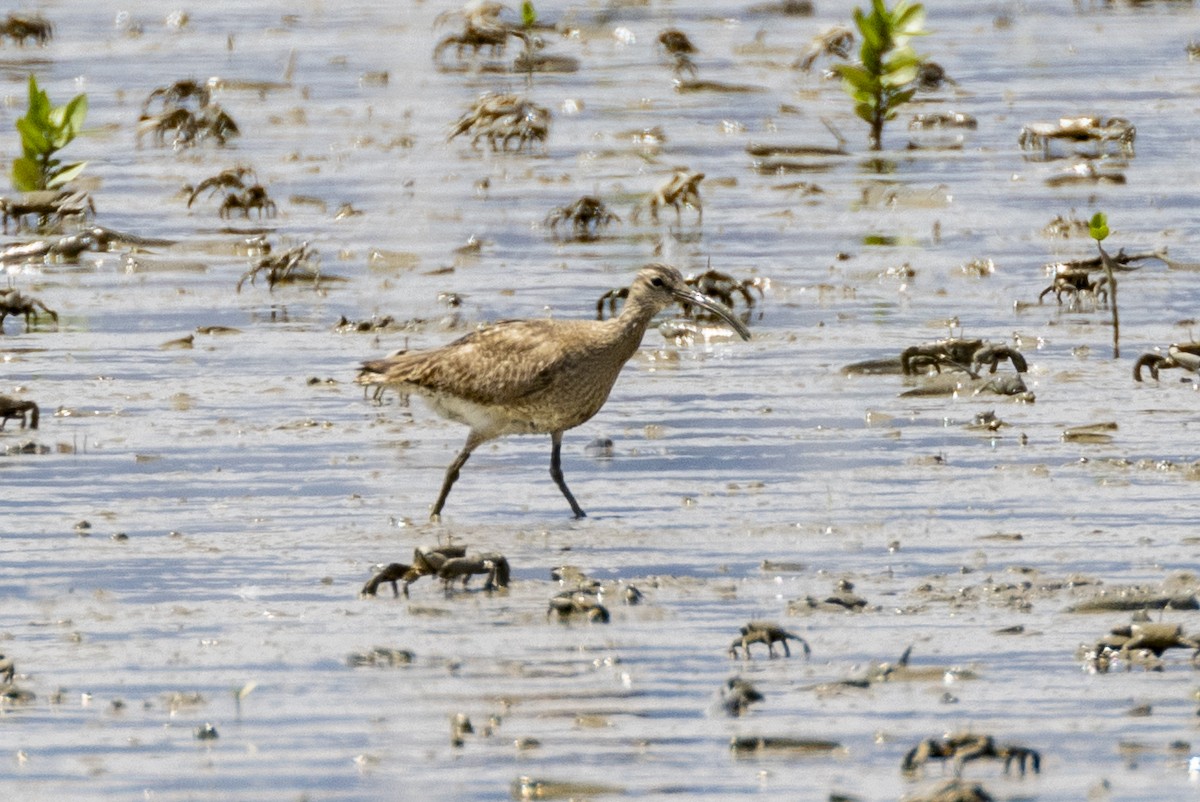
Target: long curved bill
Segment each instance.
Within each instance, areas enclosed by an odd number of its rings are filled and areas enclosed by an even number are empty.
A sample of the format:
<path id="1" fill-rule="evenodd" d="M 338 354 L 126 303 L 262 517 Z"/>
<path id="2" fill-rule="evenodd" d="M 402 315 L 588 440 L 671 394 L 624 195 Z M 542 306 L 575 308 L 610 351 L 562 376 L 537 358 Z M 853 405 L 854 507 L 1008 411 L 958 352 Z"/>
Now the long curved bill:
<path id="1" fill-rule="evenodd" d="M 751 334 L 746 325 L 730 310 L 722 304 L 698 292 L 690 290 L 674 290 L 673 294 L 677 301 L 706 309 L 722 319 L 744 340 L 751 340 Z"/>

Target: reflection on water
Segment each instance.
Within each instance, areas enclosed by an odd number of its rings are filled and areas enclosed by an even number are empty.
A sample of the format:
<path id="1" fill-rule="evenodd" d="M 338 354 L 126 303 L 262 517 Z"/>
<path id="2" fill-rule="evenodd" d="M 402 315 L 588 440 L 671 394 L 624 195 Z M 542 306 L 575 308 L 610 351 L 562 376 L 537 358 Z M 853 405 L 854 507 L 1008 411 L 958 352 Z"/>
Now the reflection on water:
<path id="1" fill-rule="evenodd" d="M 904 779 L 899 761 L 919 740 L 966 728 L 1041 751 L 1044 774 L 1020 778 L 985 760 L 964 770 L 998 797 L 1161 799 L 1181 796 L 1194 727 L 1194 675 L 1182 652 L 1167 652 L 1165 671 L 1086 675 L 1074 654 L 1129 616 L 1065 612 L 1100 588 L 1138 584 L 1195 592 L 1193 377 L 1176 370 L 1139 385 L 1130 374 L 1138 354 L 1193 338 L 1195 297 L 1188 274 L 1153 262 L 1120 278 L 1122 360 L 1112 361 L 1108 310 L 1036 303 L 1050 262 L 1094 256 L 1091 240 L 1042 234 L 1053 218 L 1109 213 L 1110 246 L 1196 263 L 1192 73 L 1184 45 L 1197 13 L 1191 3 L 976 5 L 933 2 L 922 48 L 958 83 L 921 97 L 911 113 L 967 113 L 979 123 L 930 149 L 909 150 L 905 113 L 888 127 L 881 160 L 863 153 L 867 133 L 834 83 L 791 67 L 817 33 L 848 20 L 852 3 L 821 3 L 813 17 L 761 13 L 717 3 L 586 6 L 539 2 L 539 14 L 572 27 L 566 38 L 547 33 L 545 54 L 579 60 L 579 70 L 526 75 L 434 67 L 432 47 L 454 27 L 433 25 L 448 5 L 309 4 L 189 8 L 185 26 L 167 5 L 49 4 L 53 43 L 0 51 L 11 119 L 21 112 L 30 68 L 55 100 L 86 90 L 93 133 L 71 144 L 69 157 L 87 160 L 100 225 L 178 245 L 82 254 L 79 264 L 6 265 L 12 283 L 59 311 L 58 330 L 6 321 L 0 393 L 36 400 L 44 412 L 36 432 L 8 421 L 0 446 L 45 445 L 47 453 L 0 457 L 5 653 L 36 700 L 6 707 L 11 772 L 0 783 L 9 798 L 369 798 L 503 798 L 538 793 L 894 799 L 941 778 Z M 755 340 L 676 347 L 652 332 L 599 416 L 565 438 L 564 469 L 590 519 L 571 522 L 545 472 L 545 439 L 511 438 L 477 453 L 457 485 L 441 526 L 425 524 L 427 506 L 466 432 L 392 396 L 375 406 L 351 381 L 357 362 L 400 348 L 437 345 L 488 319 L 584 315 L 649 259 L 769 280 L 751 319 Z M 919 379 L 840 372 L 949 335 L 1017 346 L 1028 360 L 1032 405 L 991 394 L 903 396 Z M 1023 125 L 1085 114 L 1127 118 L 1137 127 L 1136 156 L 1120 156 L 1126 183 L 1047 184 L 1071 160 L 1031 158 L 1017 147 Z M 442 592 L 436 581 L 414 584 L 411 600 L 354 598 L 376 563 L 410 560 L 414 547 L 451 541 L 505 554 L 514 571 L 508 593 Z M 225 148 L 137 147 L 136 118 L 148 93 L 182 78 L 221 78 L 214 96 L 243 132 Z M 499 154 L 447 136 L 450 124 L 487 91 L 522 93 L 554 115 L 545 148 Z M 279 214 L 221 219 L 221 197 L 188 208 L 186 186 L 240 165 L 253 170 Z M 610 625 L 546 620 L 552 569 L 566 564 L 607 585 Z M 812 644 L 812 658 L 730 660 L 729 641 L 751 619 L 777 620 Z M 318 253 L 319 287 L 237 284 L 261 252 L 263 235 L 275 254 L 306 245 Z M 630 212 L 678 168 L 702 173 L 703 223 L 690 208 L 633 223 Z M 586 195 L 599 196 L 621 219 L 587 242 L 555 238 L 546 215 Z M 687 31 L 699 80 L 755 90 L 675 92 L 673 62 L 655 41 L 667 26 Z M 795 738 L 837 741 L 832 755 L 766 751 L 734 760 L 732 739 Z M 824 120 L 844 136 L 846 156 L 819 152 L 811 169 L 766 171 L 752 152 L 799 154 L 834 146 Z M 908 682 L 847 683 L 913 646 L 911 664 L 938 677 Z M 721 713 L 718 690 L 737 674 L 765 695 L 740 719 Z M 843 578 L 869 603 L 860 613 L 805 606 L 832 595 Z M 350 657 L 377 649 L 411 651 L 406 665 L 351 665 Z M 335 329 L 340 319 L 393 318 L 394 326 L 362 332 Z M 1062 436 L 1069 429 L 1112 421 L 1108 442 Z M 1161 618 L 1195 633 L 1192 613 L 1166 611 Z M 612 439 L 611 457 L 588 456 L 594 437 Z M 474 726 L 452 743 L 452 718 L 461 712 Z M 637 607 L 620 603 L 626 583 L 646 595 Z M 991 409 L 1001 425 L 972 425 Z"/>

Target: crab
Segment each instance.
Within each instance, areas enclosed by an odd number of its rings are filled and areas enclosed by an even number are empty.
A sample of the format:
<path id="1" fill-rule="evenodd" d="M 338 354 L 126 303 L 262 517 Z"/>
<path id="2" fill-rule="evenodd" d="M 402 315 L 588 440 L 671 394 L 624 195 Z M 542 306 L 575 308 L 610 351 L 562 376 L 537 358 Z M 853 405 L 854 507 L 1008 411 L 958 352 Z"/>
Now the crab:
<path id="1" fill-rule="evenodd" d="M 1159 371 L 1168 369 L 1181 368 L 1194 373 L 1200 370 L 1200 342 L 1193 341 L 1185 343 L 1169 345 L 1166 357 L 1160 353 L 1150 352 L 1143 354 L 1134 365 L 1133 372 L 1134 379 L 1139 382 L 1143 381 L 1142 376 L 1142 368 L 1148 368 L 1152 379 L 1159 380 Z"/>
<path id="2" fill-rule="evenodd" d="M 445 590 L 449 592 L 453 580 L 461 578 L 464 590 L 472 575 L 487 574 L 488 578 L 484 586 L 485 591 L 508 588 L 510 571 L 507 559 L 501 554 L 494 552 L 472 553 L 446 559 L 438 569 L 437 576 L 443 580 Z"/>
<path id="3" fill-rule="evenodd" d="M 354 321 L 342 315 L 334 326 L 334 331 L 341 333 L 368 333 L 388 330 L 396 324 L 395 319 L 389 315 L 380 316 L 375 314 L 370 319 Z"/>
<path id="4" fill-rule="evenodd" d="M 673 174 L 657 189 L 646 196 L 632 211 L 631 218 L 636 223 L 643 208 L 649 209 L 651 218 L 656 224 L 659 220 L 658 213 L 660 208 L 673 207 L 677 214 L 677 223 L 681 221 L 681 211 L 684 206 L 695 209 L 698 215 L 697 222 L 702 224 L 703 208 L 698 189 L 700 183 L 705 177 L 705 173 L 693 172 L 684 168 L 677 168 Z"/>
<path id="5" fill-rule="evenodd" d="M 948 338 L 910 347 L 901 353 L 901 368 L 904 375 L 912 375 L 931 366 L 940 374 L 942 366 L 963 370 L 975 376 L 983 365 L 989 366 L 989 372 L 995 373 L 1000 360 L 1009 359 L 1018 373 L 1027 372 L 1027 364 L 1020 352 L 1006 345 L 988 343 L 979 339 Z"/>
<path id="6" fill-rule="evenodd" d="M 231 116 L 212 100 L 209 86 L 190 79 L 184 79 L 166 87 L 158 87 L 150 93 L 143 104 L 137 127 L 137 139 L 139 146 L 145 134 L 153 135 L 156 145 L 165 146 L 169 137 L 172 147 L 177 150 L 199 144 L 208 139 L 213 139 L 222 147 L 231 138 L 240 134 L 238 127 Z M 158 103 L 158 111 L 152 112 L 151 107 Z"/>
<path id="7" fill-rule="evenodd" d="M 551 114 L 549 110 L 513 94 L 485 94 L 478 99 L 473 107 L 459 118 L 448 135 L 447 142 L 462 134 L 472 134 L 472 147 L 477 148 L 481 140 L 486 140 L 493 151 L 508 151 L 512 142 L 516 141 L 515 150 L 519 152 L 536 142 L 543 144 L 548 136 Z"/>
<path id="8" fill-rule="evenodd" d="M 458 546 L 435 547 L 437 548 L 419 547 L 414 550 L 413 562 L 404 575 L 403 595 L 407 598 L 409 593 L 408 588 L 411 583 L 423 576 L 430 575 L 437 575 L 443 565 L 450 560 L 465 557 L 467 548 Z M 395 594 L 395 580 L 390 580 L 393 585 L 393 590 Z"/>
<path id="9" fill-rule="evenodd" d="M 9 419 L 20 418 L 22 430 L 26 428 L 28 413 L 28 428 L 37 429 L 39 424 L 40 410 L 37 404 L 31 401 L 14 399 L 8 396 L 0 395 L 0 431 L 2 431 Z"/>
<path id="10" fill-rule="evenodd" d="M 33 326 L 39 316 L 39 309 L 53 320 L 56 325 L 58 321 L 58 314 L 47 306 L 42 300 L 22 293 L 14 288 L 0 290 L 0 331 L 2 331 L 4 321 L 8 315 L 23 315 L 27 331 Z"/>
<path id="11" fill-rule="evenodd" d="M 220 216 L 226 219 L 235 211 L 241 211 L 244 217 L 248 217 L 251 210 L 257 210 L 260 218 L 264 215 L 274 217 L 276 213 L 276 206 L 269 196 L 266 190 L 258 181 L 254 169 L 241 165 L 220 172 L 203 180 L 194 187 L 188 185 L 183 189 L 189 194 L 188 209 L 192 206 L 202 193 L 207 192 L 209 197 L 223 190 L 228 190 L 218 211 Z"/>
<path id="12" fill-rule="evenodd" d="M 917 91 L 930 92 L 938 90 L 945 84 L 956 86 L 957 82 L 948 75 L 940 64 L 932 61 L 924 61 L 918 67 L 918 72 L 916 80 Z"/>
<path id="13" fill-rule="evenodd" d="M 391 584 L 395 598 L 399 598 L 400 594 L 398 583 L 404 581 L 404 595 L 408 598 L 408 585 L 417 578 L 419 578 L 420 574 L 414 574 L 412 565 L 400 563 L 390 563 L 374 573 L 360 591 L 360 597 L 375 596 L 380 585 L 386 582 Z"/>
<path id="14" fill-rule="evenodd" d="M 20 46 L 24 46 L 27 39 L 33 39 L 38 46 L 46 46 L 53 36 L 53 26 L 51 22 L 39 14 L 25 14 L 10 12 L 0 25 L 0 40 L 7 37 Z"/>
<path id="15" fill-rule="evenodd" d="M 14 220 L 19 231 L 22 226 L 24 217 L 37 215 L 41 228 L 49 225 L 50 219 L 55 217 L 60 225 L 68 218 L 85 218 L 95 215 L 95 207 L 90 194 L 82 190 L 40 190 L 24 193 L 15 197 L 0 197 L 0 218 L 2 218 L 4 233 L 8 233 L 8 222 Z"/>
<path id="16" fill-rule="evenodd" d="M 691 57 L 698 51 L 685 32 L 675 29 L 667 29 L 659 33 L 657 40 L 663 48 L 674 60 L 673 68 L 677 77 L 681 77 L 685 73 L 693 77 L 697 76 L 697 69 Z"/>
<path id="17" fill-rule="evenodd" d="M 594 594 L 581 590 L 568 590 L 555 595 L 550 599 L 547 614 L 547 618 L 556 613 L 560 620 L 565 620 L 577 615 L 584 615 L 590 623 L 610 623 L 610 613 Z"/>
<path id="18" fill-rule="evenodd" d="M 489 573 L 489 585 L 496 587 L 507 587 L 509 574 L 507 560 L 500 554 L 474 555 L 469 556 L 464 546 L 447 545 L 434 547 L 416 547 L 411 564 L 391 563 L 379 570 L 369 579 L 360 592 L 360 596 L 374 596 L 382 583 L 390 583 L 395 596 L 409 597 L 409 585 L 423 576 L 438 576 L 446 582 L 447 589 L 452 578 L 464 577 L 464 587 L 471 573 Z M 490 562 L 492 566 L 476 571 L 467 571 L 472 567 L 482 567 L 483 562 Z M 447 565 L 452 565 L 444 577 L 441 572 Z M 404 583 L 402 590 L 398 587 L 399 581 Z"/>
<path id="19" fill-rule="evenodd" d="M 1100 302 L 1107 304 L 1109 295 L 1108 290 L 1108 279 L 1106 275 L 1098 274 L 1093 279 L 1093 272 L 1085 268 L 1074 268 L 1059 264 L 1056 268 L 1056 272 L 1052 283 L 1039 293 L 1038 300 L 1041 304 L 1047 294 L 1054 292 L 1059 305 L 1063 304 L 1063 294 L 1066 293 L 1074 299 L 1078 299 L 1080 293 L 1090 293 Z"/>
<path id="20" fill-rule="evenodd" d="M 720 706 L 729 716 L 738 717 L 744 714 L 751 704 L 763 701 L 765 697 L 747 680 L 738 677 L 734 677 L 727 680 L 719 690 Z"/>
<path id="21" fill-rule="evenodd" d="M 834 59 L 844 60 L 849 57 L 850 50 L 855 42 L 855 35 L 850 29 L 844 26 L 835 26 L 825 31 L 813 38 L 806 53 L 793 64 L 793 68 L 798 68 L 806 72 L 810 70 L 817 59 L 822 56 L 827 56 Z"/>
<path id="22" fill-rule="evenodd" d="M 264 188 L 257 183 L 238 192 L 227 194 L 219 209 L 219 214 L 222 219 L 228 219 L 234 210 L 240 211 L 245 218 L 249 218 L 249 214 L 252 209 L 257 210 L 260 220 L 264 215 L 274 218 L 277 212 L 276 205 L 271 199 Z"/>
<path id="23" fill-rule="evenodd" d="M 938 129 L 976 129 L 978 125 L 977 118 L 972 115 L 960 112 L 944 112 L 936 111 L 917 114 L 912 118 L 908 126 L 910 131 Z"/>
<path id="24" fill-rule="evenodd" d="M 464 49 L 470 48 L 475 57 L 483 47 L 489 48 L 493 56 L 502 54 L 507 47 L 508 40 L 511 36 L 527 43 L 529 35 L 520 27 L 505 22 L 500 16 L 506 7 L 497 2 L 483 2 L 473 7 L 469 6 L 460 11 L 440 13 L 435 21 L 435 27 L 454 17 L 462 19 L 464 26 L 462 33 L 449 35 L 438 42 L 433 53 L 433 60 L 438 63 L 443 52 L 450 47 L 455 48 L 457 58 L 462 60 Z"/>
<path id="25" fill-rule="evenodd" d="M 150 92 L 143 104 L 142 114 L 147 116 L 150 112 L 150 107 L 157 101 L 163 111 L 180 107 L 194 99 L 197 110 L 208 106 L 211 100 L 211 92 L 208 85 L 191 79 L 183 79 L 165 87 L 158 87 Z"/>
<path id="26" fill-rule="evenodd" d="M 740 628 L 740 635 L 733 640 L 728 650 L 730 656 L 736 658 L 738 654 L 738 647 L 742 647 L 744 660 L 752 657 L 748 647 L 753 643 L 763 643 L 767 645 L 769 657 L 775 658 L 774 644 L 778 642 L 782 644 L 785 656 L 790 657 L 789 639 L 798 641 L 802 646 L 806 658 L 811 654 L 810 646 L 804 638 L 783 628 L 778 623 L 767 621 L 750 621 L 744 626 Z"/>
<path id="27" fill-rule="evenodd" d="M 197 113 L 183 107 L 171 109 L 154 115 L 144 115 L 138 120 L 137 139 L 139 146 L 145 134 L 152 134 L 157 145 L 164 146 L 170 136 L 171 146 L 177 150 L 193 146 L 211 138 L 223 147 L 229 139 L 240 134 L 240 130 L 230 115 L 214 103 Z"/>
<path id="28" fill-rule="evenodd" d="M 727 307 L 735 308 L 738 297 L 746 305 L 747 312 L 755 306 L 756 300 L 751 290 L 757 290 L 759 299 L 764 298 L 763 289 L 769 282 L 759 277 L 738 280 L 727 274 L 710 268 L 699 274 L 690 276 L 686 280 L 687 284 L 708 297 L 717 300 Z M 682 308 L 684 316 L 702 320 L 716 320 L 716 316 L 704 310 L 698 310 L 687 304 L 683 304 Z"/>
<path id="29" fill-rule="evenodd" d="M 615 222 L 620 222 L 620 218 L 606 207 L 599 197 L 586 195 L 566 206 L 554 208 L 546 217 L 544 222 L 557 236 L 557 229 L 560 224 L 571 223 L 572 239 L 583 242 L 598 239 L 600 230 Z"/>
<path id="30" fill-rule="evenodd" d="M 698 51 L 685 32 L 677 29 L 666 29 L 659 33 L 657 40 L 667 53 L 674 55 L 692 55 Z"/>
<path id="31" fill-rule="evenodd" d="M 1055 139 L 1075 142 L 1095 142 L 1102 148 L 1109 143 L 1116 143 L 1121 155 L 1134 156 L 1134 141 L 1136 137 L 1136 129 L 1127 119 L 1115 117 L 1104 120 L 1090 115 L 1072 118 L 1062 118 L 1057 123 L 1037 122 L 1023 127 L 1017 140 L 1020 147 L 1027 150 L 1041 149 L 1043 157 L 1049 157 L 1050 142 Z"/>
<path id="32" fill-rule="evenodd" d="M 964 764 L 969 761 L 986 758 L 1004 760 L 1004 770 L 1007 774 L 1015 762 L 1022 777 L 1026 774 L 1027 764 L 1035 774 L 1040 772 L 1041 755 L 1038 751 L 1022 746 L 1011 744 L 997 744 L 992 736 L 967 732 L 946 733 L 942 737 L 925 739 L 907 753 L 902 762 L 902 770 L 906 773 L 914 773 L 930 760 L 953 760 L 955 776 L 960 776 Z"/>
<path id="33" fill-rule="evenodd" d="M 1055 216 L 1041 231 L 1043 236 L 1056 239 L 1068 239 L 1072 237 L 1089 236 L 1089 225 L 1087 220 L 1077 218 L 1073 209 L 1069 214 L 1065 217 L 1061 214 Z"/>
<path id="34" fill-rule="evenodd" d="M 276 256 L 271 255 L 268 248 L 266 253 L 238 280 L 237 287 L 238 293 L 247 279 L 254 285 L 259 274 L 265 274 L 269 290 L 273 290 L 275 284 L 290 283 L 302 280 L 316 282 L 320 280 L 319 269 L 309 265 L 317 259 L 317 252 L 305 242 Z"/>
<path id="35" fill-rule="evenodd" d="M 202 193 L 207 192 L 209 197 L 223 190 L 241 190 L 258 183 L 257 176 L 252 168 L 243 165 L 239 165 L 220 172 L 203 180 L 197 186 L 186 185 L 183 190 L 189 194 L 187 205 L 190 209 Z"/>
<path id="36" fill-rule="evenodd" d="M 1114 656 L 1125 660 L 1129 671 L 1137 661 L 1148 669 L 1161 670 L 1162 666 L 1159 660 L 1165 651 L 1174 648 L 1193 649 L 1191 660 L 1193 666 L 1200 667 L 1200 638 L 1185 635 L 1181 625 L 1168 623 L 1144 621 L 1113 627 L 1086 655 L 1093 669 L 1104 674 Z"/>

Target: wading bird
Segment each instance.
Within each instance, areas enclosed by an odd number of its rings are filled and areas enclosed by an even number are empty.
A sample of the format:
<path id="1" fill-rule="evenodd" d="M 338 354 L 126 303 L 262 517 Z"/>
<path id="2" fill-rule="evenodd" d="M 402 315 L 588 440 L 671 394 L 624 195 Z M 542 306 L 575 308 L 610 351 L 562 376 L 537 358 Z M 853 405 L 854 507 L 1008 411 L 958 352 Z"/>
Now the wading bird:
<path id="1" fill-rule="evenodd" d="M 620 315 L 606 320 L 509 320 L 484 327 L 438 349 L 405 352 L 363 364 L 357 381 L 365 385 L 390 387 L 403 394 L 420 394 L 437 414 L 471 427 L 464 446 L 447 469 L 441 489 L 431 511 L 431 520 L 438 520 L 450 490 L 473 451 L 485 442 L 510 434 L 550 434 L 552 445 L 550 474 L 578 519 L 586 515 L 564 482 L 560 459 L 563 433 L 591 419 L 603 406 L 624 364 L 635 353 L 653 316 L 677 301 L 708 309 L 728 323 L 743 339 L 750 339 L 749 329 L 725 307 L 689 287 L 676 269 L 662 264 L 649 264 L 638 271 Z"/>

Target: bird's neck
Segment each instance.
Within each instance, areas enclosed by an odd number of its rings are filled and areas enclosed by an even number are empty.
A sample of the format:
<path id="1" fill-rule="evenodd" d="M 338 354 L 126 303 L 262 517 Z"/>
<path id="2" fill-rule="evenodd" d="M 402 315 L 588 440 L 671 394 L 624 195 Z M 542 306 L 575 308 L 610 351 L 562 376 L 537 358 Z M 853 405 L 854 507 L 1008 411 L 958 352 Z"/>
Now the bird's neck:
<path id="1" fill-rule="evenodd" d="M 636 299 L 628 299 L 620 315 L 609 321 L 612 325 L 615 340 L 620 343 L 627 358 L 637 350 L 652 319 L 661 310 L 657 305 L 645 303 Z"/>

